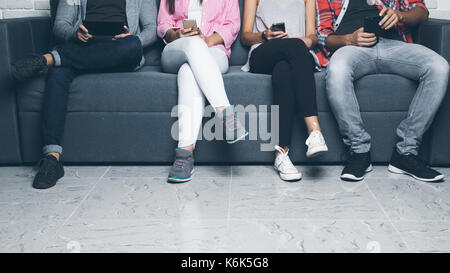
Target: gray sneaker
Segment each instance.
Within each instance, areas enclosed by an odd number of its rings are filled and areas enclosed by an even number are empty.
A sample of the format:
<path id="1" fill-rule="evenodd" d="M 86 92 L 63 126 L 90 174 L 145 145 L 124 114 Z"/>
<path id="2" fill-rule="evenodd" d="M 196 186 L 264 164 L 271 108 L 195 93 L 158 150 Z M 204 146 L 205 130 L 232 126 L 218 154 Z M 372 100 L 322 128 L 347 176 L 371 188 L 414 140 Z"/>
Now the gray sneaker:
<path id="1" fill-rule="evenodd" d="M 193 152 L 185 149 L 176 148 L 176 152 L 175 161 L 169 173 L 168 181 L 174 183 L 180 183 L 187 182 L 192 180 L 192 175 L 194 171 L 194 163 Z"/>
<path id="2" fill-rule="evenodd" d="M 238 119 L 233 107 L 229 106 L 219 113 L 217 113 L 217 117 L 221 119 L 223 124 L 223 130 L 225 138 L 228 144 L 233 144 L 239 141 L 244 139 L 248 134 L 248 133 L 242 125 Z"/>

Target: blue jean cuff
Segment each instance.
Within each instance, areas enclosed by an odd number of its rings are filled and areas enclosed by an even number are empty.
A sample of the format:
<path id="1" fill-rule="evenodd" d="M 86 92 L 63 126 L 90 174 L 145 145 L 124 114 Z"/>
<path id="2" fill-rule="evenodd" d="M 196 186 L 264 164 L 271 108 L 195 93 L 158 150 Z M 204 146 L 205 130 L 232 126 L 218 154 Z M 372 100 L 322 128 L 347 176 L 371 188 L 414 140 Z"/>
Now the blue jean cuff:
<path id="1" fill-rule="evenodd" d="M 50 153 L 59 153 L 61 156 L 63 153 L 63 148 L 61 146 L 57 145 L 47 145 L 43 147 L 43 154 L 46 155 Z"/>
<path id="2" fill-rule="evenodd" d="M 400 143 L 396 145 L 397 152 L 402 155 L 407 154 L 412 154 L 416 156 L 420 155 L 419 154 L 418 149 L 410 147 L 406 147 L 402 145 Z"/>
<path id="3" fill-rule="evenodd" d="M 49 53 L 53 56 L 54 61 L 54 65 L 57 66 L 61 66 L 61 58 L 58 52 L 56 51 L 58 50 L 53 50 Z"/>

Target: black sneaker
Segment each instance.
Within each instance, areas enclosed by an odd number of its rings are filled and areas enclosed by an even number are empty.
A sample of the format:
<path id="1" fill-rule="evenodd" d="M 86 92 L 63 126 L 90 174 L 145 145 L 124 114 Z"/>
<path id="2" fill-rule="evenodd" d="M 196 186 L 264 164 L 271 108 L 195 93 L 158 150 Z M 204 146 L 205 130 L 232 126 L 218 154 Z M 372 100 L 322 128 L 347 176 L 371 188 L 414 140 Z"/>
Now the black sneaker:
<path id="1" fill-rule="evenodd" d="M 31 78 L 44 71 L 47 67 L 47 62 L 45 57 L 41 55 L 34 55 L 24 59 L 19 60 L 15 62 L 11 65 L 11 71 L 14 78 L 19 81 L 23 81 L 27 79 Z"/>
<path id="2" fill-rule="evenodd" d="M 352 153 L 348 161 L 341 174 L 341 179 L 347 181 L 359 181 L 364 180 L 365 174 L 373 170 L 370 157 L 370 152 L 365 153 Z"/>
<path id="3" fill-rule="evenodd" d="M 33 182 L 33 188 L 38 189 L 47 189 L 52 187 L 56 185 L 57 181 L 64 176 L 64 169 L 62 163 L 55 158 L 55 157 L 51 155 L 47 155 L 47 156 L 41 159 L 38 164 L 39 169 L 37 173 Z"/>
<path id="4" fill-rule="evenodd" d="M 433 169 L 429 167 L 417 156 L 409 153 L 407 154 L 401 154 L 394 148 L 388 170 L 393 173 L 400 174 L 405 174 L 410 176 L 418 180 L 425 182 L 438 182 L 444 180 L 444 175 Z"/>

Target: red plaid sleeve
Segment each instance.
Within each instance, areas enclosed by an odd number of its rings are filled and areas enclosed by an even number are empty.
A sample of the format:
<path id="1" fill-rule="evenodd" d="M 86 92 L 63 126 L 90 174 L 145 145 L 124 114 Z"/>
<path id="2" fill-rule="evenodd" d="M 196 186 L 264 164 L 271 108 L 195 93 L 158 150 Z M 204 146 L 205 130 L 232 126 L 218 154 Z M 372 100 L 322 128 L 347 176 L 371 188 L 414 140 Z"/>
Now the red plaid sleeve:
<path id="1" fill-rule="evenodd" d="M 317 18 L 317 27 L 318 43 L 321 49 L 325 49 L 325 42 L 329 35 L 334 33 L 334 29 L 333 25 L 334 23 L 334 14 L 331 8 L 331 6 L 328 0 L 316 0 Z"/>
<path id="2" fill-rule="evenodd" d="M 415 7 L 419 7 L 424 8 L 428 13 L 428 10 L 423 0 L 397 0 L 399 1 L 398 3 L 399 7 L 398 7 L 400 11 L 407 11 Z"/>

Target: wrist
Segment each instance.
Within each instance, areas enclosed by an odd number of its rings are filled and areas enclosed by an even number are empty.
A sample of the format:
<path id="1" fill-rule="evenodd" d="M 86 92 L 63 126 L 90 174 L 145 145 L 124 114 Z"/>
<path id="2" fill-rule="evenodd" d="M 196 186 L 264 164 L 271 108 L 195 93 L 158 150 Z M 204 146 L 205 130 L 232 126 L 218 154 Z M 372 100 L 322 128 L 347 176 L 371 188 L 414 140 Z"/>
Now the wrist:
<path id="1" fill-rule="evenodd" d="M 263 31 L 261 35 L 261 37 L 264 43 L 265 42 L 268 40 L 266 35 L 266 31 Z"/>
<path id="2" fill-rule="evenodd" d="M 348 46 L 353 45 L 352 38 L 352 34 L 348 34 L 343 37 L 344 43 L 342 43 L 346 46 Z"/>
<path id="3" fill-rule="evenodd" d="M 400 23 L 403 23 L 404 21 L 404 16 L 402 12 L 400 11 L 394 11 L 397 15 Z"/>

